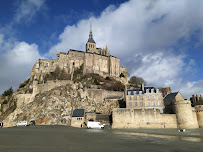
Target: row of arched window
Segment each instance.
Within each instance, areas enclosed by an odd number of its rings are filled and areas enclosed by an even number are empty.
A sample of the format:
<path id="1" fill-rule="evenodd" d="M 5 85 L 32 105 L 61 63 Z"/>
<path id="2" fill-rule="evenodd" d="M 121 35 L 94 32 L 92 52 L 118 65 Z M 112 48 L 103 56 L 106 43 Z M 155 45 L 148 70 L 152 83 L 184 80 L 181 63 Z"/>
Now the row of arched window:
<path id="1" fill-rule="evenodd" d="M 94 48 L 94 45 L 90 44 L 89 43 L 89 48 Z"/>

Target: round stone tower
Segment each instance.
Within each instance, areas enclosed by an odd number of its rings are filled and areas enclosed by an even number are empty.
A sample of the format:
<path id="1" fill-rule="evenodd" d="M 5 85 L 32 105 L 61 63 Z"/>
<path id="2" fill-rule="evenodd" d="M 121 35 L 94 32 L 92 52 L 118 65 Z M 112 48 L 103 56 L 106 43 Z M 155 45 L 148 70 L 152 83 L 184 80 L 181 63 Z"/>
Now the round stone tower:
<path id="1" fill-rule="evenodd" d="M 191 102 L 187 100 L 184 100 L 180 101 L 176 101 L 174 104 L 175 111 L 177 119 L 177 123 L 178 127 L 185 128 L 199 128 L 197 121 L 197 120 L 196 116 L 195 118 L 192 111 Z"/>
<path id="2" fill-rule="evenodd" d="M 203 127 L 203 105 L 196 105 L 195 107 L 196 111 L 197 119 L 199 126 L 199 127 Z"/>

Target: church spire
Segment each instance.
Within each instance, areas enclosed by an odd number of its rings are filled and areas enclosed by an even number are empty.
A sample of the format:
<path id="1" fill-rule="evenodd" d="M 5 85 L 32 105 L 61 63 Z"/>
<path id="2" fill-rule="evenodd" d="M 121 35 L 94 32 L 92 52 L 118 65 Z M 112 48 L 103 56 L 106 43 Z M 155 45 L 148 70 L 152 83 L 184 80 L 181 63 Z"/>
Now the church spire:
<path id="1" fill-rule="evenodd" d="M 92 19 L 90 17 L 90 29 L 88 42 L 95 43 L 94 38 L 93 40 L 92 27 Z"/>

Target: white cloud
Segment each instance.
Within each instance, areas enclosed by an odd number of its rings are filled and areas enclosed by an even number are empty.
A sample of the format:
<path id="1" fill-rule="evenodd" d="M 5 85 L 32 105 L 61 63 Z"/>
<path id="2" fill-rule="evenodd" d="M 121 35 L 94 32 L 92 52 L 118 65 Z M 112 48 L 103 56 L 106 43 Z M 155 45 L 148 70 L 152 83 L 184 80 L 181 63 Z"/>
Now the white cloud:
<path id="1" fill-rule="evenodd" d="M 200 41 L 203 35 L 203 22 L 201 22 L 203 15 L 203 1 L 199 0 L 195 1 L 183 0 L 178 1 L 174 0 L 169 1 L 165 0 L 160 1 L 148 0 L 138 1 L 140 0 L 132 0 L 122 4 L 117 8 L 112 5 L 104 10 L 99 17 L 92 17 L 93 21 L 93 35 L 98 47 L 105 47 L 107 43 L 109 49 L 111 50 L 111 54 L 120 58 L 121 59 L 121 63 L 125 65 L 131 75 L 134 74 L 141 76 L 146 79 L 149 85 L 162 86 L 171 86 L 174 91 L 182 91 L 184 96 L 189 96 L 195 91 L 183 91 L 191 88 L 190 83 L 194 85 L 194 82 L 185 80 L 185 76 L 194 68 L 195 64 L 193 60 L 190 60 L 188 64 L 186 61 L 189 57 L 183 53 L 180 52 L 187 51 L 187 44 L 189 44 L 195 31 L 200 30 L 197 39 Z M 71 48 L 74 49 L 85 50 L 85 44 L 88 38 L 89 26 L 89 19 L 83 19 L 76 24 L 71 26 L 67 26 L 59 37 L 59 43 L 52 47 L 46 55 L 53 57 L 60 51 L 67 51 Z M 179 43 L 180 40 L 183 43 Z M 201 85 L 199 87 L 203 89 Z"/>
<path id="2" fill-rule="evenodd" d="M 23 0 L 17 5 L 19 5 L 18 10 L 17 8 L 15 16 L 14 18 L 16 22 L 19 22 L 23 20 L 24 21 L 30 21 L 34 16 L 42 7 L 44 4 L 45 0 Z"/>
<path id="3" fill-rule="evenodd" d="M 0 49 L 0 72 L 1 70 L 0 78 L 0 83 L 1 85 L 0 90 L 0 94 L 5 90 L 11 87 L 14 87 L 12 88 L 17 89 L 18 85 L 21 83 L 30 76 L 32 68 L 34 64 L 38 58 L 41 58 L 38 50 L 38 46 L 35 44 L 29 44 L 25 42 L 18 42 L 10 43 L 6 42 L 1 44 L 4 46 L 1 48 Z M 10 50 L 4 51 L 3 52 L 2 48 L 8 48 L 9 45 Z"/>

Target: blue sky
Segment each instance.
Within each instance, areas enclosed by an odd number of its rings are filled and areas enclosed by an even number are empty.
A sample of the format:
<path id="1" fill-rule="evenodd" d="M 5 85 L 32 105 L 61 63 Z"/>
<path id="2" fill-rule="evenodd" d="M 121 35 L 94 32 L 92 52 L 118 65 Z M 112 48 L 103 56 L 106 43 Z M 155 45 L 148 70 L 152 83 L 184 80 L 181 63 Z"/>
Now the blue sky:
<path id="1" fill-rule="evenodd" d="M 32 67 L 38 58 L 54 58 L 57 53 L 62 51 L 66 52 L 71 49 L 85 50 L 85 43 L 87 42 L 89 29 L 89 18 L 92 17 L 93 31 L 93 35 L 98 47 L 105 47 L 107 44 L 113 56 L 118 56 L 121 60 L 121 64 L 125 66 L 131 76 L 135 75 L 143 77 L 149 85 L 157 87 L 165 87 L 170 86 L 173 91 L 180 91 L 186 99 L 196 93 L 203 93 L 203 74 L 202 70 L 203 62 L 202 58 L 203 54 L 203 1 L 199 0 L 192 1 L 188 0 L 164 0 L 160 1 L 152 0 L 76 0 L 14 0 L 0 0 L 0 93 L 12 86 L 15 90 L 18 86 L 18 84 L 29 78 Z"/>

